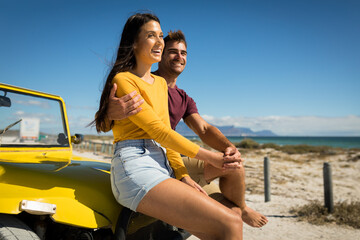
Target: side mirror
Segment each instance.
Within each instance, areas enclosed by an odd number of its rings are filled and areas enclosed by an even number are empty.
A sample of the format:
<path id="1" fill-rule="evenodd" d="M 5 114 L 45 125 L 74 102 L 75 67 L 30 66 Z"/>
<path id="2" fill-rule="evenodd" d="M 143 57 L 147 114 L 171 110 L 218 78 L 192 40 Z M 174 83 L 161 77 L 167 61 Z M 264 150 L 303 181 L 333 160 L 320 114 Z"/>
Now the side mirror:
<path id="1" fill-rule="evenodd" d="M 75 136 L 71 136 L 71 142 L 75 144 L 79 144 L 83 141 L 84 137 L 82 134 L 75 134 Z"/>
<path id="2" fill-rule="evenodd" d="M 64 145 L 68 143 L 68 139 L 67 139 L 65 134 L 64 133 L 60 133 L 59 135 L 58 133 L 58 137 L 57 141 L 60 145 Z"/>
<path id="3" fill-rule="evenodd" d="M 11 102 L 10 98 L 9 98 L 5 96 L 0 96 L 0 107 L 9 107 L 11 106 Z"/>

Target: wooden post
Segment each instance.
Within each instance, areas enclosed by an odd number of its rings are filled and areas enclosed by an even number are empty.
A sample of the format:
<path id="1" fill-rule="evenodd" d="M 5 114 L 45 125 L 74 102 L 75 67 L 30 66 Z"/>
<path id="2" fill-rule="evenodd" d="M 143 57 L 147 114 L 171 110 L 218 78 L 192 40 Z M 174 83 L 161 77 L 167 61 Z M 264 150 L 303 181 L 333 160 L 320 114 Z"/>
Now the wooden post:
<path id="1" fill-rule="evenodd" d="M 325 162 L 323 166 L 323 170 L 324 188 L 324 198 L 325 206 L 328 210 L 329 213 L 332 213 L 334 210 L 333 198 L 332 179 L 332 174 L 331 167 L 330 163 L 326 162 Z"/>
<path id="2" fill-rule="evenodd" d="M 271 200 L 270 185 L 270 161 L 268 157 L 265 157 L 264 160 L 264 188 L 265 198 L 265 202 L 269 202 Z"/>

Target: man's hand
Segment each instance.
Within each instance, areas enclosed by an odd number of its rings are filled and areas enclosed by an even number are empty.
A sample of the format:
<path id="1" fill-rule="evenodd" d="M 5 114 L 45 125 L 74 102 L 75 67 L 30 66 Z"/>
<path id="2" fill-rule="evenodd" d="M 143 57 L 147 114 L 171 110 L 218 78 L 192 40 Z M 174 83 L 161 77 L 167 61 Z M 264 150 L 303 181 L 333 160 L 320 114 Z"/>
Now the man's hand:
<path id="1" fill-rule="evenodd" d="M 110 121 L 113 120 L 120 120 L 124 119 L 141 111 L 143 109 L 139 106 L 144 103 L 144 100 L 142 100 L 139 94 L 138 96 L 136 91 L 134 91 L 120 98 L 117 98 L 115 94 L 117 89 L 117 85 L 115 84 L 114 84 L 111 90 L 109 98 L 109 102 L 107 112 L 107 116 Z"/>
<path id="2" fill-rule="evenodd" d="M 194 188 L 200 192 L 206 195 L 207 197 L 208 195 L 203 188 L 192 179 L 190 178 L 192 177 L 187 176 L 185 178 L 184 176 L 181 180 L 181 181 L 190 186 Z"/>
<path id="3" fill-rule="evenodd" d="M 224 156 L 224 160 L 227 162 L 233 162 L 232 164 L 228 163 L 226 163 L 223 165 L 230 167 L 232 165 L 237 165 L 241 166 L 244 161 L 245 160 L 241 158 L 241 154 L 236 147 L 228 147 L 225 149 Z"/>

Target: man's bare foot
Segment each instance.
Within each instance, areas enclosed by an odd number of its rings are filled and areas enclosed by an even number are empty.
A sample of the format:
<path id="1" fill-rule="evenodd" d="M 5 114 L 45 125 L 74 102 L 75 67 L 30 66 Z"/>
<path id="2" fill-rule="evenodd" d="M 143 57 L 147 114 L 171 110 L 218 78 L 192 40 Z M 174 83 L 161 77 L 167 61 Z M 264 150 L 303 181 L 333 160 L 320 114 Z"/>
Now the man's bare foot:
<path id="1" fill-rule="evenodd" d="M 250 208 L 246 206 L 242 211 L 242 218 L 244 222 L 250 226 L 254 227 L 259 228 L 263 226 L 268 222 L 267 218 L 263 215 Z"/>

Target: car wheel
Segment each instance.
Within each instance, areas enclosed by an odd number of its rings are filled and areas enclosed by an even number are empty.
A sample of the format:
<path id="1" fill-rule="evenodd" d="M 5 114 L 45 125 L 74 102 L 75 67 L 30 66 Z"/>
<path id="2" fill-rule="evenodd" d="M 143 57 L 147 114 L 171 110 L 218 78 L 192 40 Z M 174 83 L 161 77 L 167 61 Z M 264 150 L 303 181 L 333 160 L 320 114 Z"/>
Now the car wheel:
<path id="1" fill-rule="evenodd" d="M 119 240 L 124 240 L 126 239 L 127 227 L 128 227 L 130 218 L 133 211 L 125 207 L 123 207 L 118 219 L 114 236 L 114 239 Z"/>
<path id="2" fill-rule="evenodd" d="M 14 239 L 23 240 L 40 240 L 40 238 L 24 223 L 20 220 L 15 217 L 10 215 L 0 214 L 0 240 L 10 240 Z"/>

